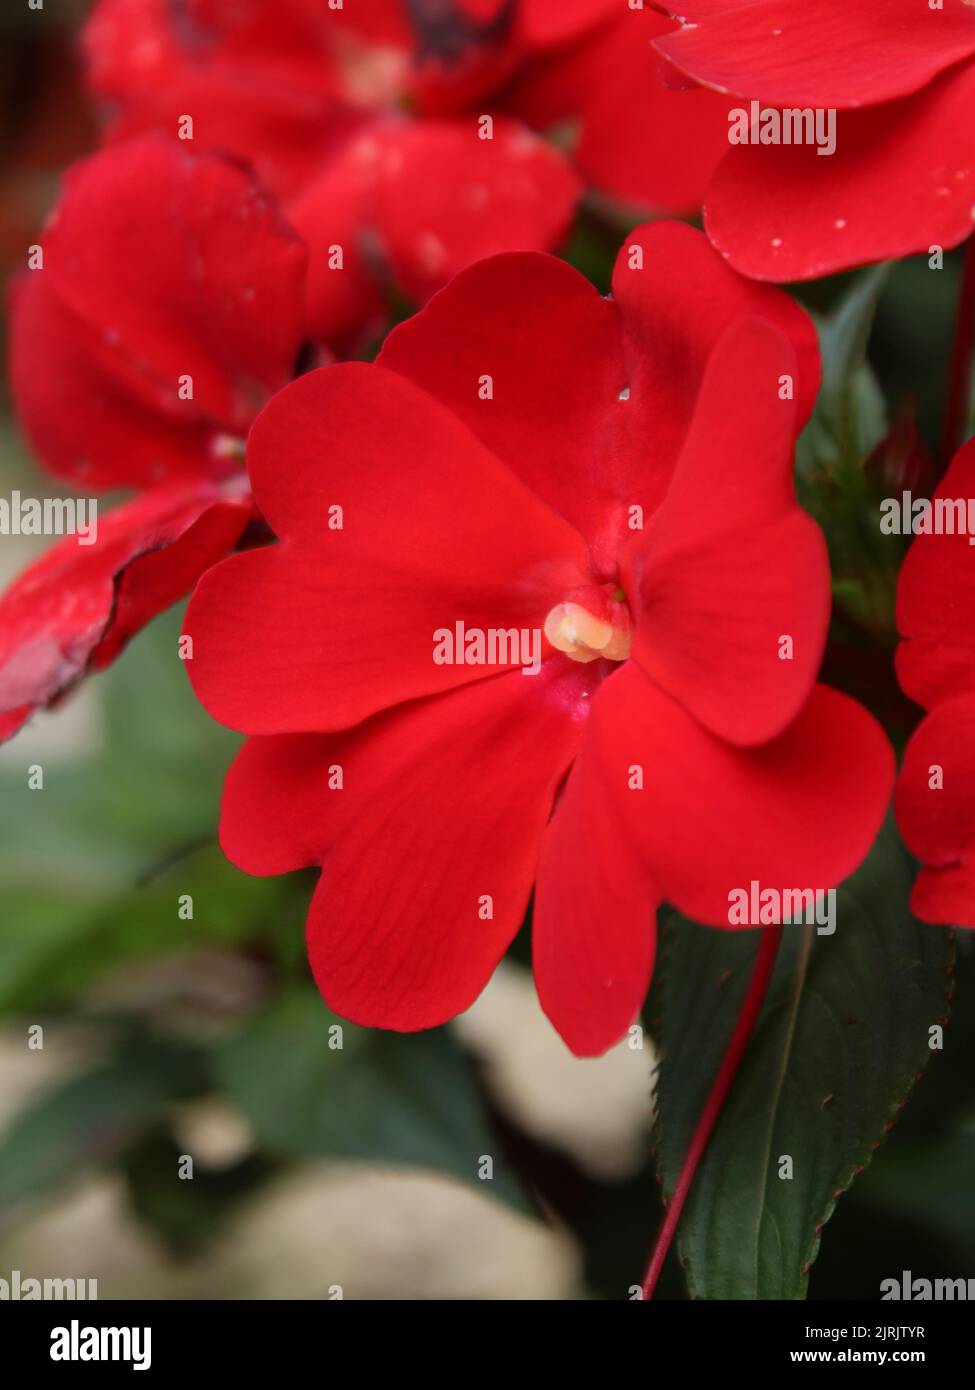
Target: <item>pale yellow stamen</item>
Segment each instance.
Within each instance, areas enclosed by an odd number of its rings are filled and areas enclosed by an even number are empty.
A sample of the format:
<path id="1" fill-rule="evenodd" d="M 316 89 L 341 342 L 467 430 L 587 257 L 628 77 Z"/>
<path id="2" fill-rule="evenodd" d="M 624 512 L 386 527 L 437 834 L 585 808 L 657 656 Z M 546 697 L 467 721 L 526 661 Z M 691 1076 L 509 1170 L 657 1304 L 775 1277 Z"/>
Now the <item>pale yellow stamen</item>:
<path id="1" fill-rule="evenodd" d="M 629 630 L 622 630 L 595 616 L 582 606 L 572 603 L 560 603 L 549 612 L 544 625 L 544 633 L 551 645 L 574 660 L 586 663 L 601 659 L 624 661 L 630 656 L 631 634 Z"/>

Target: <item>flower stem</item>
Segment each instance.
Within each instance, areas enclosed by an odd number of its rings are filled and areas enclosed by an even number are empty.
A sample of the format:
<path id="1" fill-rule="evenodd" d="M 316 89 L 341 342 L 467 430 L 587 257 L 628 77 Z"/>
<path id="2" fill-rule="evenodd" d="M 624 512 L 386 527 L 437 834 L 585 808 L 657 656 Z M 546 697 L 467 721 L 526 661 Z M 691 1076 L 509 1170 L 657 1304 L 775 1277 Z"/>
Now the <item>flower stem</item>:
<path id="1" fill-rule="evenodd" d="M 955 453 L 965 438 L 973 368 L 975 361 L 975 234 L 967 242 L 958 305 L 942 446 L 941 475 L 946 471 Z"/>
<path id="2" fill-rule="evenodd" d="M 656 1240 L 643 1284 L 643 1298 L 649 1300 L 652 1296 L 701 1160 L 738 1070 L 759 1017 L 773 972 L 782 936 L 782 925 L 776 925 L 762 929 L 752 976 L 726 1052 L 698 1122 Z"/>

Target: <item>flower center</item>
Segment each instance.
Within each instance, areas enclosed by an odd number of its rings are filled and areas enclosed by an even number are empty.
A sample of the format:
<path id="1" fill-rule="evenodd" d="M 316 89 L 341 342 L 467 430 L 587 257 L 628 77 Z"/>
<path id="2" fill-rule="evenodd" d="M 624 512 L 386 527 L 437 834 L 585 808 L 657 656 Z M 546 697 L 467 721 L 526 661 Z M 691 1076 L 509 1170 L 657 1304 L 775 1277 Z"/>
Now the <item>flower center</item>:
<path id="1" fill-rule="evenodd" d="M 632 644 L 632 630 L 630 616 L 623 592 L 615 585 L 600 586 L 592 585 L 573 593 L 550 610 L 544 623 L 544 634 L 551 645 L 576 661 L 586 663 L 598 660 L 624 661 L 629 658 Z"/>

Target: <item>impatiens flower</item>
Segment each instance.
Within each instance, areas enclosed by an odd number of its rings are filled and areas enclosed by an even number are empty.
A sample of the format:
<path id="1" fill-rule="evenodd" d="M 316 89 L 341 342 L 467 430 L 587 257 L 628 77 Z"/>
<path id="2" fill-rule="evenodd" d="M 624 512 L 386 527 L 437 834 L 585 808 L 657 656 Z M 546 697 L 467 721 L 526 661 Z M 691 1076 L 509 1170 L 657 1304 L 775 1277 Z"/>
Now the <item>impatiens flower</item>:
<path id="1" fill-rule="evenodd" d="M 198 148 L 231 150 L 251 160 L 260 177 L 285 200 L 289 215 L 312 249 L 310 325 L 332 347 L 355 346 L 387 309 L 391 291 L 419 303 L 474 260 L 505 250 L 558 248 L 564 240 L 584 183 L 623 203 L 654 210 L 697 212 L 706 180 L 724 149 L 727 101 L 691 84 L 663 83 L 650 40 L 676 26 L 659 15 L 612 0 L 473 0 L 351 0 L 338 9 L 310 0 L 260 0 L 242 7 L 223 0 L 193 0 L 176 10 L 165 0 L 99 0 L 85 32 L 90 84 L 106 115 L 111 139 L 154 127 L 191 137 Z"/>
<path id="2" fill-rule="evenodd" d="M 975 927 L 975 564 L 969 518 L 975 511 L 975 442 L 961 449 L 934 495 L 934 507 L 909 550 L 900 576 L 897 604 L 898 628 L 904 640 L 897 652 L 897 672 L 905 693 L 929 711 L 907 745 L 895 798 L 896 815 L 906 842 L 924 865 L 913 887 L 912 908 L 925 921 Z M 940 503 L 945 521 L 938 521 Z"/>
<path id="3" fill-rule="evenodd" d="M 705 197 L 705 226 L 714 244 L 746 275 L 783 281 L 812 278 L 856 265 L 959 244 L 972 232 L 975 203 L 975 9 L 970 0 L 947 0 L 936 6 L 919 0 L 707 0 L 677 0 L 659 5 L 684 19 L 684 28 L 657 39 L 656 47 L 679 71 L 722 94 L 733 94 L 751 115 L 753 101 L 759 109 L 836 113 L 835 152 L 824 156 L 814 143 L 748 143 L 728 150 Z"/>
<path id="4" fill-rule="evenodd" d="M 15 407 L 40 464 L 87 493 L 126 485 L 149 489 L 144 496 L 100 517 L 86 544 L 69 535 L 19 577 L 0 601 L 0 738 L 11 735 L 35 709 L 54 701 L 84 673 L 105 666 L 146 621 L 187 593 L 206 567 L 234 547 L 254 513 L 242 465 L 245 436 L 259 407 L 294 374 L 302 339 L 305 248 L 246 170 L 219 157 L 196 158 L 175 140 L 151 134 L 89 158 L 70 171 L 61 201 L 32 250 L 31 264 L 14 285 L 10 323 L 10 373 Z"/>
<path id="5" fill-rule="evenodd" d="M 405 1030 L 440 1024 L 472 1003 L 518 929 L 535 884 L 534 966 L 542 1004 L 574 1051 L 595 1054 L 617 1040 L 642 1004 L 653 963 L 655 907 L 666 898 L 703 922 L 728 927 L 729 892 L 749 885 L 830 887 L 860 863 L 879 826 L 893 777 L 891 752 L 877 724 L 849 698 L 815 685 L 831 606 L 824 540 L 793 497 L 792 449 L 818 388 L 818 355 L 810 322 L 786 295 L 742 281 L 686 226 L 659 223 L 636 231 L 621 251 L 609 300 L 565 264 L 535 253 L 500 256 L 468 269 L 390 336 L 375 365 L 343 364 L 308 373 L 276 396 L 256 420 L 247 448 L 252 490 L 279 542 L 234 556 L 207 572 L 190 603 L 191 681 L 219 720 L 252 735 L 227 778 L 220 837 L 230 859 L 256 875 L 324 866 L 307 922 L 311 969 L 328 1004 L 357 1022 Z"/>

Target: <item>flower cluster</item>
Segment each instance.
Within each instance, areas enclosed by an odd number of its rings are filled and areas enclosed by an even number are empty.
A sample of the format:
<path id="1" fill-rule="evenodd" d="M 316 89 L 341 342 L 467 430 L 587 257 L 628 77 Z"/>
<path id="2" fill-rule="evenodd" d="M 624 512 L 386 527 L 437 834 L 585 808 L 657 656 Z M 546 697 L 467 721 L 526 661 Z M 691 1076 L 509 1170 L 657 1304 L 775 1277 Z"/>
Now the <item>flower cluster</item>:
<path id="1" fill-rule="evenodd" d="M 104 145 L 73 169 L 10 294 L 10 377 L 15 408 L 38 463 L 84 493 L 125 491 L 87 548 L 65 537 L 0 597 L 0 737 L 114 659 L 136 631 L 187 593 L 186 668 L 199 700 L 217 720 L 249 736 L 227 778 L 219 835 L 228 858 L 252 875 L 322 869 L 307 921 L 310 965 L 325 1000 L 347 1019 L 396 1030 L 432 1027 L 471 1005 L 531 911 L 536 984 L 544 1010 L 574 1052 L 597 1054 L 616 1042 L 640 1011 L 654 964 L 656 910 L 665 902 L 712 928 L 732 927 L 728 901 L 757 881 L 769 891 L 838 886 L 865 858 L 887 811 L 895 765 L 887 735 L 865 705 L 819 682 L 833 608 L 826 540 L 794 492 L 794 451 L 821 387 L 817 329 L 793 297 L 772 285 L 963 241 L 975 206 L 975 9 L 969 0 L 836 4 L 829 0 L 688 0 L 678 8 L 613 0 L 97 0 L 82 37 L 88 84 L 103 119 Z M 899 676 L 929 713 L 908 747 L 897 800 L 905 837 L 926 864 L 914 892 L 921 917 L 975 924 L 975 753 L 970 754 L 972 557 L 964 538 L 921 537 L 901 576 Z M 728 144 L 741 103 L 779 113 L 816 107 L 837 114 L 835 150 L 765 140 Z M 609 296 L 558 255 L 593 223 L 619 247 Z M 975 484 L 970 447 L 944 481 L 951 495 Z M 703 210 L 704 233 L 672 219 Z"/>

